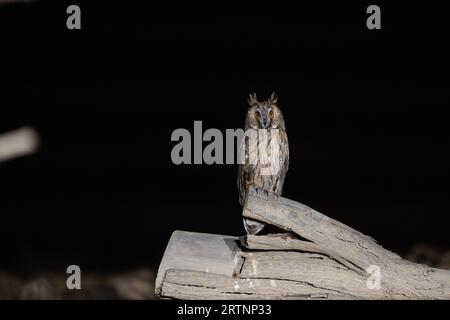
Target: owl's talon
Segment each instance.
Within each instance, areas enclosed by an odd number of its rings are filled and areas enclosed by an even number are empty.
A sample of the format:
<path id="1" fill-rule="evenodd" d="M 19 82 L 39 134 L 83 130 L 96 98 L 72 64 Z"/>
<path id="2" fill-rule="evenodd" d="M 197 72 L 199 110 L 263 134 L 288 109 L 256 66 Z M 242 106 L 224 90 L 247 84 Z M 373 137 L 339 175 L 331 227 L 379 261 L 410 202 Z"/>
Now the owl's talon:
<path id="1" fill-rule="evenodd" d="M 269 192 L 269 198 L 273 199 L 274 200 L 278 200 L 279 198 L 279 197 L 276 193 L 272 192 Z"/>

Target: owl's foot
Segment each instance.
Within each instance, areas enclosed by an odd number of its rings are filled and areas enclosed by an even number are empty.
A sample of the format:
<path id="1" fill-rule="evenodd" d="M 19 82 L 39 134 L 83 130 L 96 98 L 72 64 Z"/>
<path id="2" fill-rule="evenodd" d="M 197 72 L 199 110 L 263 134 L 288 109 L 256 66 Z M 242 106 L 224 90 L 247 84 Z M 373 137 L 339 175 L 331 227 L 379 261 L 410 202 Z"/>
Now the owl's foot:
<path id="1" fill-rule="evenodd" d="M 270 199 L 278 201 L 279 199 L 279 195 L 273 192 L 269 192 L 268 195 L 268 196 Z"/>
<path id="2" fill-rule="evenodd" d="M 267 197 L 269 196 L 269 192 L 266 190 L 258 188 L 255 189 L 256 194 L 260 196 Z"/>
<path id="3" fill-rule="evenodd" d="M 266 197 L 270 199 L 277 200 L 279 199 L 279 197 L 276 193 L 272 192 L 262 189 L 256 188 L 255 190 L 256 194 L 262 196 L 262 197 Z"/>

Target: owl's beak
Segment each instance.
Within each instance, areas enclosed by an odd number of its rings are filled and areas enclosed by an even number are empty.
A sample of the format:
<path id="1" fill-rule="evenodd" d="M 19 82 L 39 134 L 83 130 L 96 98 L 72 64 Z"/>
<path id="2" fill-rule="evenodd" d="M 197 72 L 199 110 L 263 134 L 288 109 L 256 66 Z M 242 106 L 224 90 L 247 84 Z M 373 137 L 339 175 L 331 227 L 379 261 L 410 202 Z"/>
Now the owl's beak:
<path id="1" fill-rule="evenodd" d="M 269 122 L 267 117 L 262 117 L 261 122 L 261 126 L 265 129 L 267 129 Z"/>

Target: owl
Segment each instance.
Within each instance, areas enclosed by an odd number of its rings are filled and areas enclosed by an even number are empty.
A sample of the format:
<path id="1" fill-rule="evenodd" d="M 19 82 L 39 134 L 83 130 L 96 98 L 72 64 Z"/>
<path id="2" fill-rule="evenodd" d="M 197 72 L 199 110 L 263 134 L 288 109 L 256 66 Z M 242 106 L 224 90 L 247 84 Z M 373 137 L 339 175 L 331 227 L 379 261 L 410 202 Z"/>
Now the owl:
<path id="1" fill-rule="evenodd" d="M 238 169 L 238 179 L 239 201 L 243 207 L 249 188 L 254 187 L 257 192 L 269 194 L 281 195 L 286 174 L 289 164 L 289 152 L 288 139 L 286 131 L 284 119 L 280 109 L 277 105 L 277 97 L 273 92 L 267 101 L 259 102 L 255 94 L 249 96 L 249 108 L 246 115 L 245 126 L 246 137 L 250 131 L 252 134 L 249 139 L 243 138 L 240 149 L 242 157 Z M 256 221 L 244 218 L 243 222 L 246 232 L 253 235 L 258 233 L 263 229 L 264 224 Z"/>

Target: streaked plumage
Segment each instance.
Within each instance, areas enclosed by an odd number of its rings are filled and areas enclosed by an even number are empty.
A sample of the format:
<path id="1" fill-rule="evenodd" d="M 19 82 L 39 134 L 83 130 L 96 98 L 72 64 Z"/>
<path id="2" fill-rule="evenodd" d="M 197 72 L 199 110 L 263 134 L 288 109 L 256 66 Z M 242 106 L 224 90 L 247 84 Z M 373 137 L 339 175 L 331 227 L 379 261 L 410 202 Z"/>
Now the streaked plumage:
<path id="1" fill-rule="evenodd" d="M 241 145 L 241 152 L 245 152 L 245 162 L 239 165 L 238 172 L 238 179 L 239 201 L 243 207 L 250 186 L 256 188 L 258 192 L 262 192 L 273 193 L 277 195 L 281 195 L 286 174 L 289 164 L 289 151 L 288 140 L 283 116 L 278 106 L 276 105 L 277 99 L 273 92 L 268 101 L 258 102 L 255 94 L 249 96 L 249 108 L 246 116 L 245 125 L 245 130 L 255 129 L 257 137 L 257 144 L 252 145 L 248 143 Z M 258 234 L 263 228 L 265 224 L 248 219 L 244 219 L 244 226 L 248 234 Z M 249 159 L 254 156 L 253 160 Z"/>

